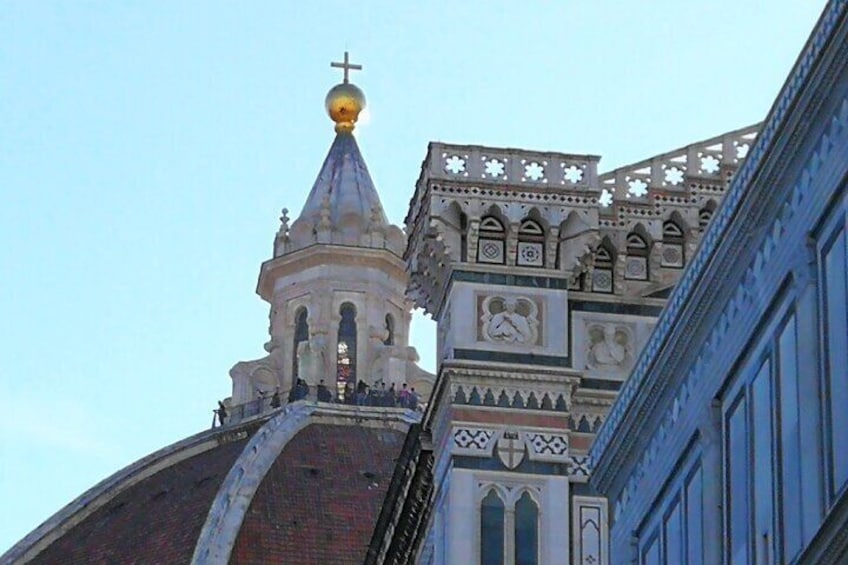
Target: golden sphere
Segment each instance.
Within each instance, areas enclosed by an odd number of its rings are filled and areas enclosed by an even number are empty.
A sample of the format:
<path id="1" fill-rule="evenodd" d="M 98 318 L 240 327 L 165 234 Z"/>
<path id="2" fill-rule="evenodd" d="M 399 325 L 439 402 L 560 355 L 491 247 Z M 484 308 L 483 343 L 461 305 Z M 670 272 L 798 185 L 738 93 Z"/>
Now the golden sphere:
<path id="1" fill-rule="evenodd" d="M 326 109 L 330 117 L 336 124 L 335 128 L 337 132 L 348 132 L 352 131 L 360 113 L 365 107 L 366 103 L 364 94 L 359 88 L 352 84 L 348 83 L 342 83 L 333 87 L 328 93 L 325 102 Z"/>

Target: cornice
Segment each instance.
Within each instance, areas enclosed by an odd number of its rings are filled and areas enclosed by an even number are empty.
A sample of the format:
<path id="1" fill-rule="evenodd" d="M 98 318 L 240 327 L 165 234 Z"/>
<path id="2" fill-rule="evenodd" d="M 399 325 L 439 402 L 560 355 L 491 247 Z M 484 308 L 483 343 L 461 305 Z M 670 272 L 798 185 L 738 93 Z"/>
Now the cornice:
<path id="1" fill-rule="evenodd" d="M 325 265 L 361 268 L 367 266 L 373 267 L 384 271 L 390 276 L 405 283 L 408 279 L 404 261 L 390 250 L 383 248 L 373 248 L 327 244 L 314 244 L 287 254 L 267 260 L 261 266 L 256 291 L 263 299 L 269 302 L 273 299 L 274 287 L 278 278 L 315 266 Z"/>

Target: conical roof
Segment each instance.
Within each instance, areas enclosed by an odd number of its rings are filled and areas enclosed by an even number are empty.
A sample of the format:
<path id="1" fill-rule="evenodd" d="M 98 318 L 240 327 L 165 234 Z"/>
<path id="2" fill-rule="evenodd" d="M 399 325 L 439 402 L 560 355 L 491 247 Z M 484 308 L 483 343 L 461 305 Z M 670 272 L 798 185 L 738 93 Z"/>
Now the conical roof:
<path id="1" fill-rule="evenodd" d="M 297 221 L 305 220 L 313 225 L 321 219 L 324 207 L 329 213 L 328 218 L 333 226 L 338 226 L 343 218 L 357 217 L 362 220 L 362 227 L 373 229 L 377 225 L 388 226 L 388 222 L 378 194 L 354 136 L 349 132 L 340 132 L 336 136 Z"/>

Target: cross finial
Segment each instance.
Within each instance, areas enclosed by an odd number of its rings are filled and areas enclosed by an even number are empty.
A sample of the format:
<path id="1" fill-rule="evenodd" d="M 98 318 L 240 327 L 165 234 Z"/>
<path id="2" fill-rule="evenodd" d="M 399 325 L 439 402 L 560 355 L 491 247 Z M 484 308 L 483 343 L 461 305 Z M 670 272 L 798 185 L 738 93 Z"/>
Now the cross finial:
<path id="1" fill-rule="evenodd" d="M 349 63 L 349 54 L 346 50 L 344 53 L 344 62 L 331 62 L 331 68 L 341 68 L 344 72 L 344 76 L 343 81 L 346 85 L 349 81 L 349 70 L 362 70 L 362 65 Z"/>

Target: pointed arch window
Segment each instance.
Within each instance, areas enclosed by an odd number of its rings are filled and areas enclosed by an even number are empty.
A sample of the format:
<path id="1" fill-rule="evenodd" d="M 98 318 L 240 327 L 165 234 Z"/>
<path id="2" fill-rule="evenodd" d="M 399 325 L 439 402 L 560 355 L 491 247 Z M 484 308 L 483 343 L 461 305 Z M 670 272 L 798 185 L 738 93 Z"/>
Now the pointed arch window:
<path id="1" fill-rule="evenodd" d="M 309 337 L 308 316 L 308 311 L 306 307 L 301 306 L 296 310 L 295 317 L 295 322 L 293 342 L 291 391 L 292 390 L 299 376 L 299 361 L 298 357 L 300 344 L 308 341 Z"/>
<path id="2" fill-rule="evenodd" d="M 386 337 L 383 341 L 384 345 L 391 346 L 395 344 L 395 324 L 393 316 L 390 314 L 386 314 L 385 319 L 385 323 Z"/>
<path id="3" fill-rule="evenodd" d="M 481 219 L 479 230 L 477 261 L 481 263 L 500 264 L 505 264 L 505 244 L 506 234 L 504 226 L 501 221 L 493 216 L 486 216 Z"/>
<path id="4" fill-rule="evenodd" d="M 505 515 L 505 505 L 495 489 L 491 488 L 486 496 L 482 500 L 480 516 L 480 565 L 504 565 L 505 529 L 504 523 Z"/>
<path id="5" fill-rule="evenodd" d="M 515 522 L 514 526 L 515 552 L 515 565 L 538 565 L 539 542 L 538 544 L 539 516 L 538 507 L 535 501 L 528 492 L 524 492 L 515 504 Z"/>
<path id="6" fill-rule="evenodd" d="M 468 259 L 467 239 L 468 231 L 468 220 L 467 216 L 464 212 L 460 212 L 459 219 L 460 241 L 460 260 L 465 263 Z"/>
<path id="7" fill-rule="evenodd" d="M 356 309 L 352 303 L 343 303 L 340 308 L 341 319 L 338 332 L 337 349 L 337 367 L 336 384 L 339 398 L 346 398 L 350 396 L 355 388 L 357 376 L 356 371 L 357 334 L 356 315 Z M 346 395 L 346 389 L 350 393 Z"/>
<path id="8" fill-rule="evenodd" d="M 672 220 L 668 220 L 663 225 L 663 244 L 662 259 L 661 263 L 663 267 L 682 268 L 685 262 L 684 249 L 684 233 L 679 224 Z"/>
<path id="9" fill-rule="evenodd" d="M 608 242 L 603 242 L 599 247 L 595 255 L 594 268 L 592 272 L 592 290 L 595 292 L 612 293 L 614 288 L 614 273 L 613 268 L 615 260 L 615 253 Z"/>
<path id="10" fill-rule="evenodd" d="M 711 219 L 714 211 L 707 206 L 699 211 L 699 227 L 702 232 L 705 231 Z"/>
<path id="11" fill-rule="evenodd" d="M 539 267 L 544 267 L 545 236 L 542 226 L 537 222 L 531 219 L 527 219 L 521 222 L 518 233 L 518 242 L 516 263 L 520 266 Z"/>
<path id="12" fill-rule="evenodd" d="M 646 238 L 637 233 L 632 233 L 627 236 L 627 256 L 625 264 L 625 278 L 632 280 L 648 280 L 649 276 L 648 266 L 649 246 Z"/>

